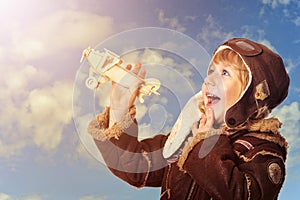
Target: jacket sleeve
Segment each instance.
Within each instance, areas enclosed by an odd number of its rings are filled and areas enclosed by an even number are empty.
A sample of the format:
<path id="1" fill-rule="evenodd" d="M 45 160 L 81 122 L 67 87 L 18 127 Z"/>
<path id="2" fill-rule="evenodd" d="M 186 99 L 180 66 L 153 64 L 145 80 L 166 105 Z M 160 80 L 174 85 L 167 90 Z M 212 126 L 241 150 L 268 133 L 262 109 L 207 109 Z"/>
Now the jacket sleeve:
<path id="1" fill-rule="evenodd" d="M 166 139 L 166 135 L 158 135 L 150 139 L 146 139 L 141 141 L 137 140 L 138 128 L 137 123 L 134 118 L 135 112 L 134 108 L 131 109 L 127 116 L 124 117 L 121 122 L 116 123 L 110 128 L 108 128 L 109 114 L 109 107 L 105 111 L 89 124 L 88 131 L 92 135 L 97 146 L 101 153 L 106 164 L 113 174 L 130 184 L 137 187 L 150 186 L 157 187 L 161 186 L 164 172 L 164 167 L 166 166 L 166 162 L 162 155 L 162 148 Z"/>
<path id="2" fill-rule="evenodd" d="M 239 155 L 234 149 L 230 139 L 225 135 L 215 135 L 198 142 L 189 153 L 182 167 L 197 183 L 215 199 L 270 199 L 276 199 L 282 185 L 285 174 L 285 169 L 284 162 L 278 151 L 273 150 L 279 148 L 274 144 L 262 143 L 250 150 L 244 155 Z"/>

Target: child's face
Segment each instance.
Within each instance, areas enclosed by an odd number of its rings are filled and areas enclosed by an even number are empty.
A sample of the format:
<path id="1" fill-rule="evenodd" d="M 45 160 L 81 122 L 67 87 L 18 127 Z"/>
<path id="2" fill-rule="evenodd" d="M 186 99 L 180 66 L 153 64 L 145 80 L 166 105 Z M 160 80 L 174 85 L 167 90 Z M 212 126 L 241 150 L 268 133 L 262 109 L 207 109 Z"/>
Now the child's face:
<path id="1" fill-rule="evenodd" d="M 215 126 L 218 126 L 224 123 L 225 111 L 235 104 L 239 98 L 242 92 L 242 84 L 239 75 L 238 70 L 237 70 L 230 66 L 226 65 L 222 63 L 217 64 L 213 62 L 209 67 L 207 76 L 202 87 L 202 92 L 204 99 L 205 107 L 210 107 L 213 109 L 215 118 Z"/>

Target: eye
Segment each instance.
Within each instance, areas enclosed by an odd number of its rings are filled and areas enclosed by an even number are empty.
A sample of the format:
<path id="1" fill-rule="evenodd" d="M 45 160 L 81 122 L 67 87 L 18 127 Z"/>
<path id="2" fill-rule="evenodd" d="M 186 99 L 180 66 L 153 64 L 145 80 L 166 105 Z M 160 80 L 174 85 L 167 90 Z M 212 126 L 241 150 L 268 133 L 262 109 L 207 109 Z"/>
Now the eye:
<path id="1" fill-rule="evenodd" d="M 230 76 L 229 72 L 227 70 L 223 69 L 222 71 L 222 75 L 226 76 Z"/>
<path id="2" fill-rule="evenodd" d="M 214 69 L 210 67 L 210 69 L 209 67 L 207 74 L 208 72 L 208 75 L 212 74 L 214 71 Z"/>

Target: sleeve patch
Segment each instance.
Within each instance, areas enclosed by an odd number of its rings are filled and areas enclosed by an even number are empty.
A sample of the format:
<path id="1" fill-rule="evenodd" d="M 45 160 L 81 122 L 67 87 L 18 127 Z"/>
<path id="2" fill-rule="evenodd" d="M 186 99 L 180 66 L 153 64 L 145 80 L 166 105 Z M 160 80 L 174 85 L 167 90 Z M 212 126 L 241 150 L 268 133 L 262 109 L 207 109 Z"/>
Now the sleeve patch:
<path id="1" fill-rule="evenodd" d="M 273 162 L 268 165 L 268 173 L 269 179 L 270 179 L 272 183 L 277 184 L 278 184 L 282 181 L 283 175 L 282 170 L 278 163 L 274 162 Z"/>
<path id="2" fill-rule="evenodd" d="M 245 140 L 241 140 L 239 139 L 237 140 L 233 143 L 237 143 L 242 145 L 249 150 L 252 150 L 254 148 L 252 144 L 249 142 Z"/>

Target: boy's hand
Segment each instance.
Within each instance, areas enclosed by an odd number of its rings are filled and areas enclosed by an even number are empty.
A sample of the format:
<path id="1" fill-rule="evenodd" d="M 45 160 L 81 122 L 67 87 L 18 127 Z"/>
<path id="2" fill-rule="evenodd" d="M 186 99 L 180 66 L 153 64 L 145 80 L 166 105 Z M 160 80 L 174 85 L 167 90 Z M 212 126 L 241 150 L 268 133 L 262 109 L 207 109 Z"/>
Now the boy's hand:
<path id="1" fill-rule="evenodd" d="M 198 126 L 198 123 L 194 123 L 192 128 L 192 132 L 194 136 L 200 132 L 206 132 L 214 128 L 213 126 L 214 124 L 214 113 L 212 108 L 208 107 L 209 108 L 206 108 L 205 114 L 203 114 L 199 124 Z"/>
<path id="2" fill-rule="evenodd" d="M 143 82 L 132 76 L 129 75 L 124 77 L 121 81 L 122 81 L 126 82 L 129 86 L 129 88 L 122 86 L 122 85 L 115 82 L 112 82 L 112 88 L 110 98 L 111 108 L 119 109 L 123 108 L 124 109 L 129 109 L 134 103 L 140 87 L 142 83 Z M 145 69 L 141 69 L 141 63 L 137 63 L 134 68 L 132 72 L 137 75 L 143 79 L 144 79 L 146 73 Z M 126 67 L 127 71 L 132 69 L 132 65 L 128 64 Z"/>

